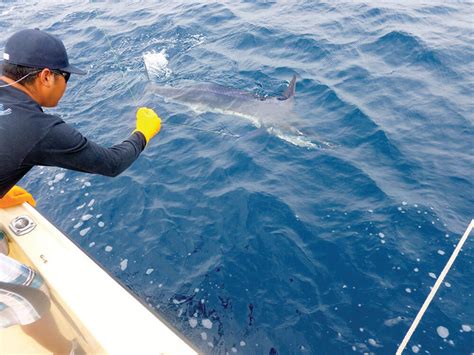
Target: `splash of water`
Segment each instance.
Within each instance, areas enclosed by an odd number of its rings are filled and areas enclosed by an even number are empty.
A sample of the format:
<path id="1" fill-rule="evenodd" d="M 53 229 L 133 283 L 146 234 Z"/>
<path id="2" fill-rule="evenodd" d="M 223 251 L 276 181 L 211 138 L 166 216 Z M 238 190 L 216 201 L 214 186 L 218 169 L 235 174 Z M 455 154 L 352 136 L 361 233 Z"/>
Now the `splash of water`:
<path id="1" fill-rule="evenodd" d="M 173 73 L 168 67 L 169 62 L 167 58 L 166 49 L 162 49 L 160 52 L 148 52 L 143 54 L 143 58 L 145 65 L 149 78 L 153 78 L 153 77 L 162 79 L 163 78 L 167 78 Z"/>

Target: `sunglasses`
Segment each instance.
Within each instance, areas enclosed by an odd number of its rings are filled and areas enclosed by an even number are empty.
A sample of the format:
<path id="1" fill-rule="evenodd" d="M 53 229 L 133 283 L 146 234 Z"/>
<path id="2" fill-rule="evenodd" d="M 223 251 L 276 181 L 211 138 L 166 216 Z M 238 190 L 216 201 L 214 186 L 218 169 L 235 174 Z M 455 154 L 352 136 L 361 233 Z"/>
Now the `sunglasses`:
<path id="1" fill-rule="evenodd" d="M 60 75 L 62 75 L 64 78 L 66 83 L 67 83 L 71 75 L 71 73 L 62 71 L 60 70 L 49 70 L 55 74 Z"/>

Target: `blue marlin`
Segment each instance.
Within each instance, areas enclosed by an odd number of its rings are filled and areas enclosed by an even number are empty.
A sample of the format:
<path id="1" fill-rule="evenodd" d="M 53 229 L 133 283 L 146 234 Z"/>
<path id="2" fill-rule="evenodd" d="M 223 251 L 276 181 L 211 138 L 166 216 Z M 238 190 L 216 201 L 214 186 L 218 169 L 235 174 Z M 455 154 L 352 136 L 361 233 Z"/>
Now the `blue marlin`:
<path id="1" fill-rule="evenodd" d="M 296 128 L 297 118 L 293 111 L 293 104 L 295 95 L 296 77 L 294 75 L 287 88 L 282 95 L 275 97 L 263 97 L 244 91 L 215 84 L 207 83 L 192 84 L 184 87 L 155 86 L 152 91 L 166 100 L 183 104 L 197 112 L 211 112 L 241 117 L 247 119 L 255 126 L 265 128 L 270 133 L 293 144 L 309 148 L 315 148 L 320 146 L 321 142 L 314 143 L 306 137 Z"/>

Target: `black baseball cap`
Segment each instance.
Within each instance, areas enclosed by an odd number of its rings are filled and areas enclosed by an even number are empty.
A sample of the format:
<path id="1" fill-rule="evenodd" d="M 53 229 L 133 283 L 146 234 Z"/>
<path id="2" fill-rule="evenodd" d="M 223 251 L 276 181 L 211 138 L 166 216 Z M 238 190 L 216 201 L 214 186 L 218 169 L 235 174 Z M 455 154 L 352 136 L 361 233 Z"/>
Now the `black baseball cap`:
<path id="1" fill-rule="evenodd" d="M 58 38 L 52 35 L 38 29 L 26 29 L 15 33 L 7 41 L 5 47 L 3 56 L 4 62 L 34 68 L 47 68 L 85 76 L 86 72 L 72 65 L 70 65 L 66 49 L 62 41 Z"/>

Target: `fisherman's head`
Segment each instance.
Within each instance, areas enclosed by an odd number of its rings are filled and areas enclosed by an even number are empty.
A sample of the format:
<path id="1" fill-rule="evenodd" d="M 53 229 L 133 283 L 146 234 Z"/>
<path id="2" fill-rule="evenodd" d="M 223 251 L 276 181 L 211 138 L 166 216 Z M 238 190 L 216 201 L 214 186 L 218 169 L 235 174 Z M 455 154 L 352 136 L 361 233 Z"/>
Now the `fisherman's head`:
<path id="1" fill-rule="evenodd" d="M 84 75 L 85 72 L 69 64 L 69 61 L 65 46 L 61 40 L 56 37 L 38 29 L 26 29 L 13 34 L 7 41 L 5 47 L 3 57 L 2 74 L 25 88 L 41 106 L 48 107 L 55 107 L 65 92 L 67 82 L 71 74 L 77 74 Z"/>

